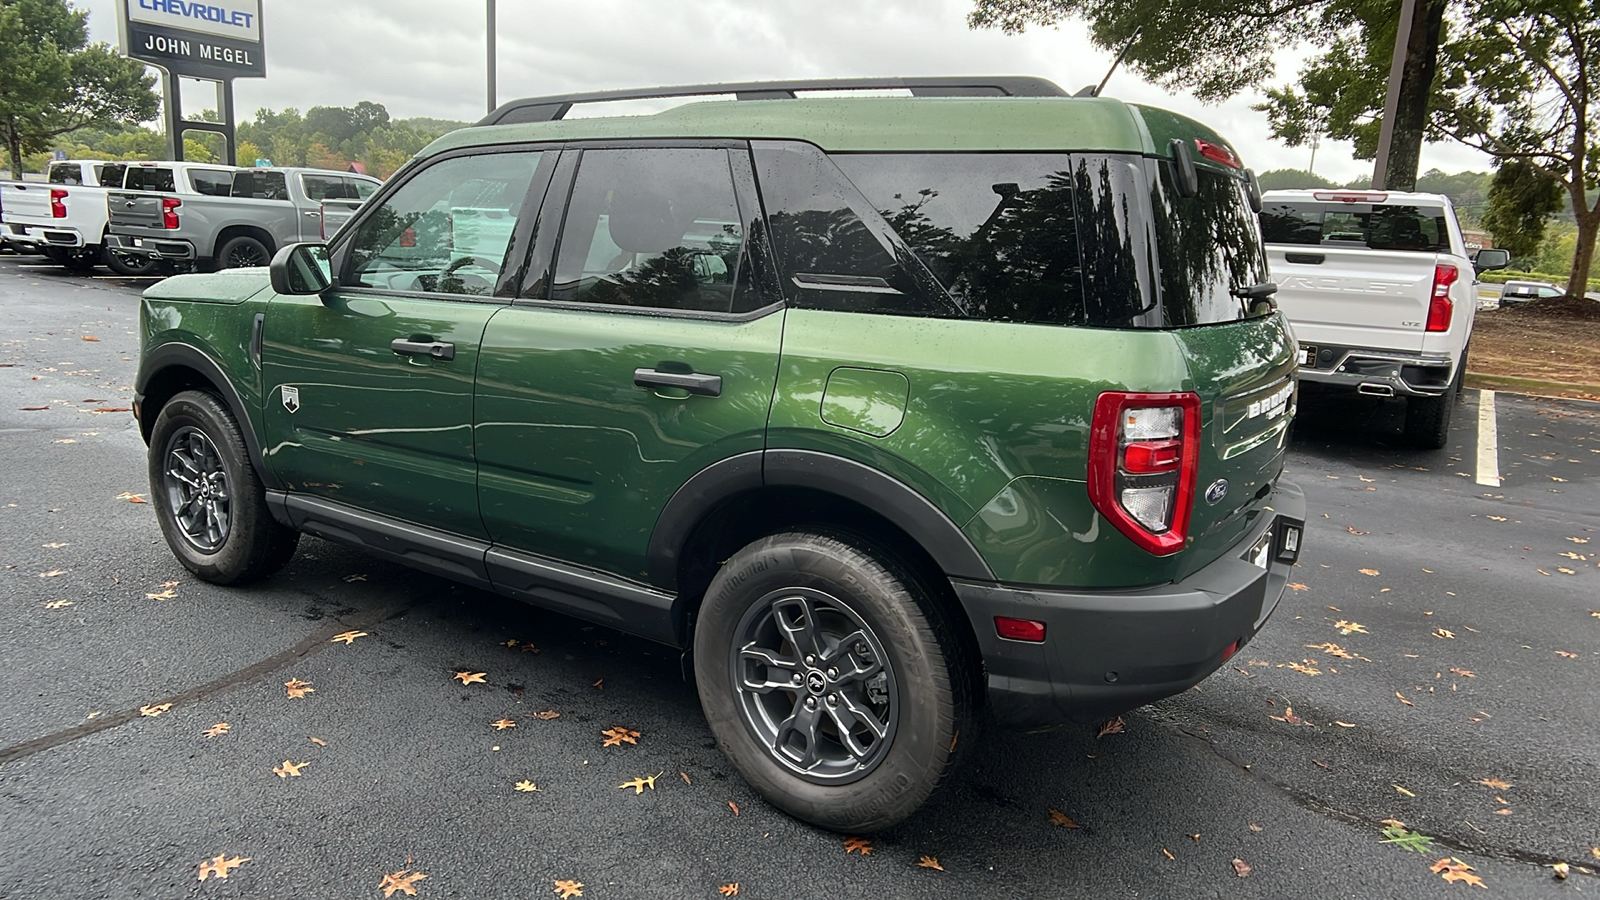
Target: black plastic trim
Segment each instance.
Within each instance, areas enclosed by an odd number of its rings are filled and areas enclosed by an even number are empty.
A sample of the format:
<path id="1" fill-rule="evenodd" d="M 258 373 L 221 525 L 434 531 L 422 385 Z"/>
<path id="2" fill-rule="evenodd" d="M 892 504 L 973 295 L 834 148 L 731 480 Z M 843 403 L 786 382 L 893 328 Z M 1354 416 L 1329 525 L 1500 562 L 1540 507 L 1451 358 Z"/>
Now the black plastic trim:
<path id="1" fill-rule="evenodd" d="M 484 560 L 489 544 L 375 514 L 334 502 L 298 494 L 288 494 L 285 499 L 285 507 L 294 528 L 340 543 L 355 546 L 412 567 L 486 589 L 494 589 Z"/>
<path id="2" fill-rule="evenodd" d="M 282 488 L 281 483 L 266 464 L 254 426 L 238 393 L 220 365 L 202 351 L 188 344 L 172 342 L 158 346 L 143 355 L 134 384 L 135 393 L 140 399 L 141 414 L 140 425 L 142 436 L 147 443 L 154 419 L 161 411 L 143 409 L 143 399 L 147 393 L 146 389 L 152 379 L 162 371 L 175 366 L 184 366 L 196 370 L 215 387 L 239 426 L 253 465 L 264 486 L 270 489 Z"/>
<path id="3" fill-rule="evenodd" d="M 677 591 L 680 554 L 683 546 L 697 522 L 721 502 L 738 493 L 762 487 L 762 451 L 752 451 L 723 459 L 698 472 L 681 485 L 663 508 L 652 532 L 647 552 L 647 572 L 650 583 L 664 589 Z"/>
<path id="4" fill-rule="evenodd" d="M 674 630 L 672 614 L 675 595 L 598 572 L 574 567 L 548 559 L 500 547 L 492 547 L 486 555 L 485 563 L 497 591 L 503 595 L 569 614 L 674 647 L 682 646 Z"/>

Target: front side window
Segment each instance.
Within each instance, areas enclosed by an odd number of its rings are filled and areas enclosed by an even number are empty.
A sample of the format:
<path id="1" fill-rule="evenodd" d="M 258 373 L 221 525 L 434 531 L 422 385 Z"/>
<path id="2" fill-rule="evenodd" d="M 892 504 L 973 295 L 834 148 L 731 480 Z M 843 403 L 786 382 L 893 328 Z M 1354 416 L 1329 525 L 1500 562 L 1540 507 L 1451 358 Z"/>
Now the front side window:
<path id="1" fill-rule="evenodd" d="M 732 311 L 744 245 L 744 227 L 737 203 L 727 150 L 712 148 L 645 148 L 583 151 L 561 235 L 551 300 L 721 313 Z"/>
<path id="2" fill-rule="evenodd" d="M 519 151 L 447 158 L 419 170 L 359 223 L 351 238 L 349 259 L 341 280 L 344 285 L 402 290 L 490 296 L 506 262 L 508 248 L 539 160 L 538 151 Z"/>
<path id="3" fill-rule="evenodd" d="M 1260 216 L 1262 235 L 1267 243 L 1314 245 L 1355 249 L 1432 252 L 1448 252 L 1450 239 L 1443 208 L 1385 204 L 1328 202 L 1272 202 L 1265 206 Z"/>
<path id="4" fill-rule="evenodd" d="M 226 197 L 231 195 L 234 173 L 226 170 L 198 169 L 189 170 L 189 179 L 192 187 L 196 192 L 204 195 Z"/>

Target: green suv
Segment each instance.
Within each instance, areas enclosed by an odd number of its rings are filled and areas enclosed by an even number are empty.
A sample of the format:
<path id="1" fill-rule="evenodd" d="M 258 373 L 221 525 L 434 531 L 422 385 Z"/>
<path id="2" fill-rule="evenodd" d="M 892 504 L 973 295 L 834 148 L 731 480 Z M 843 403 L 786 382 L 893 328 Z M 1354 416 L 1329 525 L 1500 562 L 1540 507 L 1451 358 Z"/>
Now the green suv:
<path id="1" fill-rule="evenodd" d="M 148 443 L 153 502 L 171 551 L 201 579 L 235 585 L 275 572 L 307 533 L 685 650 L 711 730 L 740 774 L 776 806 L 826 828 L 866 832 L 902 821 L 947 780 L 980 719 L 1026 730 L 1105 718 L 1183 690 L 1209 675 L 1256 634 L 1281 598 L 1303 536 L 1304 496 L 1280 477 L 1296 393 L 1296 345 L 1275 305 L 1255 217 L 1260 192 L 1225 140 L 1187 117 L 1114 100 L 1070 97 L 1041 79 L 994 78 L 721 85 L 521 100 L 433 143 L 395 175 L 328 243 L 284 247 L 269 268 L 171 278 L 145 292 L 135 413 Z M 645 116 L 565 118 L 581 101 L 730 94 Z M 841 88 L 907 88 L 911 96 L 838 96 Z"/>

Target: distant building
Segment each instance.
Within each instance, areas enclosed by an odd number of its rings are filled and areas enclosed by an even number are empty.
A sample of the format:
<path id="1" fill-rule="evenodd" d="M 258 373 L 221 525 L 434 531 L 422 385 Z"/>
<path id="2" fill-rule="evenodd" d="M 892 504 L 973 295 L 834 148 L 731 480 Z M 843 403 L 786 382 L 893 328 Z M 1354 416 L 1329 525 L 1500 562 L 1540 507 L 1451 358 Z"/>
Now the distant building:
<path id="1" fill-rule="evenodd" d="M 364 163 L 357 161 L 350 163 L 347 172 L 365 175 L 368 174 Z"/>
<path id="2" fill-rule="evenodd" d="M 1486 232 L 1463 230 L 1462 235 L 1466 247 L 1470 252 L 1494 247 L 1492 239 Z"/>

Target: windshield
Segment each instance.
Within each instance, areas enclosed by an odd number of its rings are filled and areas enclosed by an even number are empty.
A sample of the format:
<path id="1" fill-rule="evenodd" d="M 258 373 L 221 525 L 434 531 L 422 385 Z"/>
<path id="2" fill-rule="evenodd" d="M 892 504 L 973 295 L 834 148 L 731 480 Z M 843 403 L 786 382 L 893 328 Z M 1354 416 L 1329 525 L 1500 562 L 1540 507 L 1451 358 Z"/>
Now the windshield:
<path id="1" fill-rule="evenodd" d="M 1446 252 L 1450 249 L 1445 209 L 1438 207 L 1353 203 L 1269 202 L 1264 207 L 1260 217 L 1263 236 L 1267 243 L 1334 246 L 1345 248 L 1397 251 Z"/>

